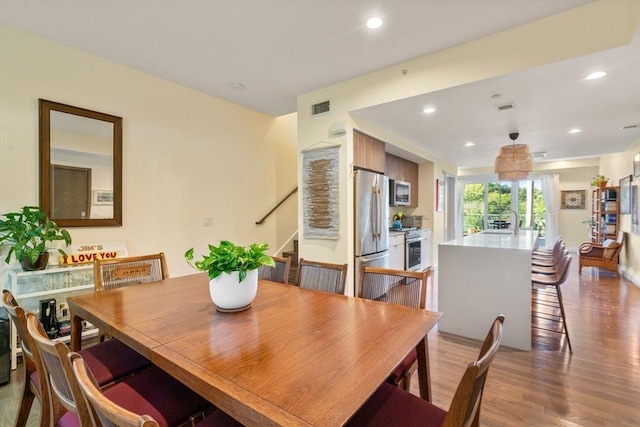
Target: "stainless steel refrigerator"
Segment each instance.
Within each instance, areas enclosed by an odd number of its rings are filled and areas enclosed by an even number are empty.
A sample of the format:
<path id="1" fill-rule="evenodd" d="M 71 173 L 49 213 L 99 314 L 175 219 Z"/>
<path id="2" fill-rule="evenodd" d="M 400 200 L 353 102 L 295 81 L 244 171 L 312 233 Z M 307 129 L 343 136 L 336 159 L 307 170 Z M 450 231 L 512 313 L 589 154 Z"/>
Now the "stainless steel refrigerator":
<path id="1" fill-rule="evenodd" d="M 389 233 L 388 222 L 389 212 L 388 193 L 389 189 L 388 178 L 382 174 L 356 169 L 355 174 L 355 246 L 354 250 L 355 258 L 355 296 L 360 296 L 360 281 L 361 269 L 364 265 L 388 268 L 389 245 L 388 241 Z"/>

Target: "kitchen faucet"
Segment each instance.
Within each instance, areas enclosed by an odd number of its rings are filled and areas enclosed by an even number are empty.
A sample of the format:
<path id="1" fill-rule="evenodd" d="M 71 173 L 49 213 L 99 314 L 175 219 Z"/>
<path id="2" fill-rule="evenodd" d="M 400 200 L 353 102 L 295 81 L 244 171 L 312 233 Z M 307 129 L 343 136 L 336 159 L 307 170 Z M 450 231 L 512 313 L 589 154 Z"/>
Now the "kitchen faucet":
<path id="1" fill-rule="evenodd" d="M 514 235 L 518 233 L 519 227 L 519 219 L 517 211 L 510 209 L 513 213 L 515 216 L 515 223 L 513 229 L 513 231 Z"/>

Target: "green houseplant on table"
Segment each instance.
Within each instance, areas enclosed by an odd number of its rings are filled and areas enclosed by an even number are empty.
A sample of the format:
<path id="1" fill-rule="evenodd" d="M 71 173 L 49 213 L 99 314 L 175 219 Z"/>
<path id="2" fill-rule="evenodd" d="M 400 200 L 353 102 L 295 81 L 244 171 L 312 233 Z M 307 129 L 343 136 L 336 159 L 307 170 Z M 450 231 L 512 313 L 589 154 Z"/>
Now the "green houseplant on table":
<path id="1" fill-rule="evenodd" d="M 66 246 L 70 246 L 72 240 L 68 231 L 60 228 L 47 215 L 39 206 L 24 206 L 20 212 L 10 212 L 3 215 L 4 219 L 0 219 L 0 245 L 9 245 L 9 250 L 4 262 L 9 263 L 12 253 L 21 264 L 24 271 L 46 269 L 48 261 L 48 244 L 57 241 L 64 241 Z M 57 249 L 61 254 L 67 255 L 62 249 Z"/>
<path id="2" fill-rule="evenodd" d="M 194 248 L 187 250 L 184 256 L 189 265 L 200 271 L 208 272 L 210 295 L 218 311 L 227 312 L 241 311 L 249 308 L 257 292 L 258 274 L 258 268 L 262 266 L 274 266 L 273 258 L 265 254 L 269 244 L 263 243 L 254 243 L 245 247 L 236 245 L 230 241 L 222 240 L 218 246 L 208 245 L 209 252 L 202 256 L 202 260 L 194 261 Z"/>

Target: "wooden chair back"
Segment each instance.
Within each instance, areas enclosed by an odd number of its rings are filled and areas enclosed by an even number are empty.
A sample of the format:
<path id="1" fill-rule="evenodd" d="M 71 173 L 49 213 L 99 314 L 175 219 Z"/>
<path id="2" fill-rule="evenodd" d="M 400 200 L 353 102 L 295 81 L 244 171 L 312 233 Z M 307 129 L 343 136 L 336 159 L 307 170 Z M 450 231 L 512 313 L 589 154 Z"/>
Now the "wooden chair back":
<path id="1" fill-rule="evenodd" d="M 14 325 L 20 338 L 25 372 L 25 380 L 23 396 L 16 423 L 17 426 L 26 424 L 34 397 L 37 397 L 40 403 L 40 426 L 50 426 L 51 409 L 49 397 L 50 391 L 44 367 L 35 343 L 27 328 L 26 312 L 9 290 L 3 289 L 2 305 L 6 310 Z M 29 390 L 31 375 L 36 372 L 40 385 L 39 390 L 34 387 Z"/>
<path id="2" fill-rule="evenodd" d="M 389 269 L 367 266 L 362 266 L 360 298 L 371 299 L 414 308 L 425 308 L 426 290 L 430 270 L 419 272 Z"/>
<path id="3" fill-rule="evenodd" d="M 267 280 L 277 282 L 284 283 L 288 283 L 291 263 L 291 258 L 287 257 L 283 257 L 271 256 L 275 263 L 275 267 L 266 266 L 262 266 L 259 268 L 258 275 L 259 279 Z"/>
<path id="4" fill-rule="evenodd" d="M 69 349 L 64 342 L 54 340 L 50 340 L 35 314 L 27 312 L 27 327 L 40 354 L 46 374 L 49 380 L 52 404 L 56 401 L 67 410 L 76 414 L 81 426 L 91 426 L 92 422 L 89 412 L 73 373 L 68 357 Z M 62 414 L 54 414 L 53 425 L 57 425 L 57 421 Z"/>
<path id="5" fill-rule="evenodd" d="M 302 288 L 311 289 L 326 292 L 340 294 L 344 294 L 344 290 L 346 281 L 347 264 L 335 264 L 306 260 L 301 258 L 299 262 L 296 283 Z"/>
<path id="6" fill-rule="evenodd" d="M 145 283 L 150 283 L 160 281 L 169 277 L 168 270 L 164 253 L 156 254 L 105 260 L 98 260 L 94 261 L 94 272 L 95 288 L 96 292 Z"/>
<path id="7" fill-rule="evenodd" d="M 68 357 L 75 379 L 92 415 L 97 422 L 95 424 L 105 427 L 159 427 L 159 425 L 152 417 L 145 415 L 138 415 L 114 403 L 103 394 L 91 372 L 87 367 L 82 357 L 78 353 L 70 352 Z"/>
<path id="8" fill-rule="evenodd" d="M 446 427 L 475 426 L 479 425 L 479 419 L 481 402 L 483 390 L 489 368 L 499 348 L 502 339 L 504 316 L 500 315 L 494 321 L 484 341 L 479 354 L 478 360 L 468 365 L 462 378 L 458 385 L 447 414 L 444 425 Z"/>

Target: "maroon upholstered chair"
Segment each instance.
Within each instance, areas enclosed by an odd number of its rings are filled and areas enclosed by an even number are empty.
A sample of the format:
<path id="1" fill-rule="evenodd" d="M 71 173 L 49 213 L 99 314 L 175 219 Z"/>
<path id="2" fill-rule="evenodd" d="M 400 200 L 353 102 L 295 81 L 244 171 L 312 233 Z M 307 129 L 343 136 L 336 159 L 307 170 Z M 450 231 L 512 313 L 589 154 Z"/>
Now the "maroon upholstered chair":
<path id="1" fill-rule="evenodd" d="M 49 425 L 52 417 L 54 423 L 64 412 L 57 400 L 53 397 L 42 356 L 34 337 L 29 332 L 27 318 L 31 316 L 40 324 L 34 313 L 24 311 L 15 298 L 8 290 L 3 290 L 3 304 L 11 316 L 22 339 L 23 351 L 25 355 L 25 368 L 32 385 L 29 386 L 29 392 L 25 388 L 18 416 L 17 425 L 26 422 L 33 399 L 30 394 L 41 395 L 41 425 Z M 105 386 L 144 368 L 150 364 L 148 360 L 130 348 L 118 341 L 114 341 L 87 348 L 87 349 L 80 351 L 92 368 L 94 368 L 100 385 Z M 30 356 L 34 360 L 33 366 L 29 361 Z M 65 344 L 60 344 L 66 348 Z"/>
<path id="2" fill-rule="evenodd" d="M 417 272 L 362 266 L 360 297 L 409 307 L 425 309 L 425 304 L 427 281 L 430 274 L 430 269 L 422 272 Z M 417 351 L 414 347 L 394 370 L 388 379 L 388 382 L 410 392 L 411 379 L 417 368 Z M 427 359 L 424 363 L 429 364 Z"/>
<path id="3" fill-rule="evenodd" d="M 188 388 L 185 396 L 179 396 L 185 392 L 186 387 L 176 381 L 157 367 L 153 367 L 104 391 L 100 390 L 92 374 L 81 356 L 77 353 L 71 352 L 68 357 L 73 369 L 73 375 L 95 421 L 96 425 L 107 427 L 149 427 L 170 426 L 181 420 L 178 414 L 183 408 L 185 397 L 189 398 L 192 393 Z M 242 426 L 221 410 L 214 409 L 201 421 L 196 424 L 201 427 L 210 426 Z M 204 417 L 204 413 L 200 411 L 198 415 Z M 192 417 L 192 422 L 197 422 Z"/>
<path id="4" fill-rule="evenodd" d="M 20 406 L 15 423 L 15 427 L 24 427 L 28 419 L 29 415 L 34 399 L 37 398 L 40 404 L 40 427 L 48 427 L 50 424 L 51 410 L 49 402 L 49 391 L 41 359 L 31 335 L 27 332 L 26 314 L 24 309 L 18 303 L 9 290 L 3 290 L 2 305 L 7 311 L 15 326 L 21 341 L 25 379 Z"/>
<path id="5" fill-rule="evenodd" d="M 503 316 L 497 316 L 483 344 L 477 361 L 470 363 L 467 367 L 455 393 L 448 411 L 442 409 L 412 394 L 386 383 L 381 386 L 346 425 L 352 427 L 377 426 L 383 427 L 396 426 L 410 427 L 414 426 L 427 427 L 432 426 L 443 427 L 478 426 L 482 395 L 489 367 L 498 351 L 502 337 Z"/>
<path id="6" fill-rule="evenodd" d="M 117 401 L 121 404 L 125 402 L 140 408 L 161 408 L 161 412 L 155 414 L 164 426 L 173 426 L 189 420 L 189 418 L 211 406 L 207 401 L 156 367 L 152 366 L 109 386 L 108 390 L 115 390 Z M 68 356 L 70 351 L 66 345 L 59 341 L 50 340 L 36 316 L 29 312 L 27 316 L 27 327 L 40 353 L 49 381 L 52 405 L 56 402 L 59 406 L 53 416 L 54 424 L 60 427 L 93 426 L 91 415 L 75 377 Z M 124 361 L 119 361 L 107 356 L 103 359 L 98 358 L 96 352 L 91 353 L 87 350 L 97 347 L 102 348 L 114 345 L 124 345 L 116 340 L 111 340 L 82 351 L 82 356 L 88 364 L 90 359 L 98 374 L 95 378 L 98 385 L 106 372 L 114 372 L 112 361 L 122 365 Z"/>

